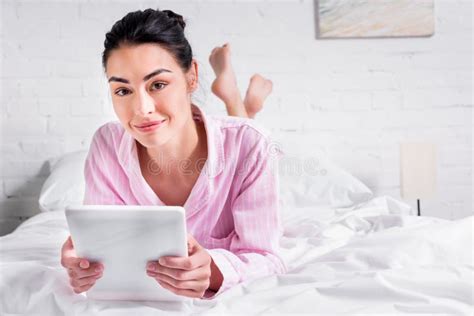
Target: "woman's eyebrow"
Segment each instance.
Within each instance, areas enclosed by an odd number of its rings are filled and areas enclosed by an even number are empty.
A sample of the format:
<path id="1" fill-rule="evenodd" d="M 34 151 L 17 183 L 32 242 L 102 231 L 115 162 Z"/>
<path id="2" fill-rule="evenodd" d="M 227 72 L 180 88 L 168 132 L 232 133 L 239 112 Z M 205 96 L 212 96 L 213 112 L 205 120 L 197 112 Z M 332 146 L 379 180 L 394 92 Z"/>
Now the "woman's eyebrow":
<path id="1" fill-rule="evenodd" d="M 146 81 L 151 78 L 163 72 L 167 72 L 172 73 L 170 70 L 162 68 L 161 68 L 154 71 L 147 75 L 143 78 L 143 81 Z M 112 82 L 112 81 L 125 83 L 127 84 L 131 83 L 126 79 L 113 76 L 108 79 L 108 82 Z"/>

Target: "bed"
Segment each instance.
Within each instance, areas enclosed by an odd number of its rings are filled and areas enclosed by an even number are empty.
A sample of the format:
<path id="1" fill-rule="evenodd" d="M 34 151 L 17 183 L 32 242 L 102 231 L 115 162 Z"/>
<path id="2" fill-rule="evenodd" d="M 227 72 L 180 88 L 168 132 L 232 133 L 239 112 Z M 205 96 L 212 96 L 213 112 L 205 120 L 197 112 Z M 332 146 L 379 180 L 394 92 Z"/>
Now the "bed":
<path id="1" fill-rule="evenodd" d="M 243 282 L 210 300 L 194 299 L 187 303 L 167 302 L 89 301 L 84 294 L 75 294 L 69 286 L 67 273 L 59 263 L 60 249 L 69 232 L 64 215 L 64 205 L 80 202 L 83 186 L 82 169 L 85 152 L 75 152 L 50 160 L 51 174 L 44 184 L 39 201 L 41 213 L 25 221 L 12 233 L 0 238 L 0 315 L 7 315 L 226 315 L 257 315 L 261 314 L 290 315 L 297 314 L 320 315 L 391 315 L 395 314 L 426 315 L 438 314 L 449 315 L 473 315 L 473 281 L 472 238 L 473 216 L 453 221 L 429 217 L 417 217 L 408 205 L 389 196 L 375 196 L 363 183 L 328 161 L 319 161 L 313 172 L 281 174 L 281 216 L 285 232 L 280 241 L 281 253 L 288 267 L 288 273 Z"/>

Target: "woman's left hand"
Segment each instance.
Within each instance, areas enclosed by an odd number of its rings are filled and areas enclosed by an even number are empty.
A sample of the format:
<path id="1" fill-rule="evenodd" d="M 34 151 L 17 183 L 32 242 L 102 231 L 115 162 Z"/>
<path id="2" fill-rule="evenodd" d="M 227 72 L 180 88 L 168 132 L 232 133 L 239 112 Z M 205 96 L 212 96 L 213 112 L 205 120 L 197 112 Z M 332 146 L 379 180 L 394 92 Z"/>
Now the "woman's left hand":
<path id="1" fill-rule="evenodd" d="M 150 261 L 147 265 L 147 274 L 157 280 L 160 285 L 178 295 L 186 296 L 196 298 L 202 298 L 205 292 L 210 287 L 211 268 L 212 258 L 204 248 L 188 233 L 188 257 L 179 257 L 167 256 L 162 257 L 157 261 Z"/>

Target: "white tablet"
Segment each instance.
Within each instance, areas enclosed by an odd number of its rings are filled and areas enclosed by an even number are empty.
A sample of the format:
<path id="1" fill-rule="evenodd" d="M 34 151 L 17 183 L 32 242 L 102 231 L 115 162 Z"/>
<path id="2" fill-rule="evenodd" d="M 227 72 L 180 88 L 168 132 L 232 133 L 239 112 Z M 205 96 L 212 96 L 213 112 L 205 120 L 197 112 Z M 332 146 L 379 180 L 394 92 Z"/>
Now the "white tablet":
<path id="1" fill-rule="evenodd" d="M 193 298 L 178 295 L 160 286 L 156 280 L 146 274 L 146 263 L 151 260 L 157 260 L 163 256 L 177 256 L 188 257 L 185 213 L 184 208 L 171 206 L 102 205 L 80 205 L 67 207 L 65 213 L 71 236 L 78 257 L 86 258 L 92 262 L 101 262 L 104 266 L 103 275 L 86 294 L 88 298 L 102 300 L 136 300 L 185 301 Z"/>

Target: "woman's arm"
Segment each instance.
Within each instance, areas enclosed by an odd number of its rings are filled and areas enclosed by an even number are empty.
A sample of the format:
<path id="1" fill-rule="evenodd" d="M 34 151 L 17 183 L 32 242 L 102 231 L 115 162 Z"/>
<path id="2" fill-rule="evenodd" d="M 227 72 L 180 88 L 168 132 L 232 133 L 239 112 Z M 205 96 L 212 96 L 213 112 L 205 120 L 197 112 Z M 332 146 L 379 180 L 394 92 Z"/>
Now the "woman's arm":
<path id="1" fill-rule="evenodd" d="M 159 261 L 149 263 L 147 274 L 154 278 L 165 288 L 179 295 L 209 298 L 240 282 L 277 273 L 284 273 L 287 269 L 278 255 L 278 245 L 281 232 L 278 216 L 278 181 L 276 169 L 276 154 L 268 153 L 266 147 L 259 145 L 247 161 L 243 163 L 240 171 L 243 182 L 237 181 L 235 185 L 240 185 L 240 191 L 232 204 L 232 214 L 234 222 L 234 229 L 230 249 L 205 249 L 192 237 L 188 236 L 189 257 L 161 257 Z"/>
<path id="2" fill-rule="evenodd" d="M 220 273 L 223 277 L 222 283 L 217 292 L 221 292 L 245 280 L 254 279 L 278 273 L 285 273 L 288 269 L 279 255 L 279 240 L 283 232 L 279 216 L 279 202 L 278 163 L 279 153 L 270 151 L 267 142 L 261 141 L 255 147 L 241 168 L 239 172 L 243 180 L 239 193 L 232 203 L 232 211 L 234 223 L 235 234 L 231 241 L 230 249 L 212 249 L 208 250 L 219 273 L 216 272 L 215 280 L 220 281 L 218 274 Z M 206 298 L 215 293 L 206 293 Z"/>

